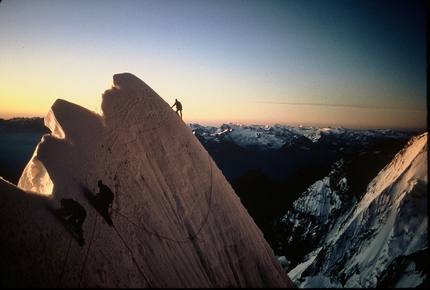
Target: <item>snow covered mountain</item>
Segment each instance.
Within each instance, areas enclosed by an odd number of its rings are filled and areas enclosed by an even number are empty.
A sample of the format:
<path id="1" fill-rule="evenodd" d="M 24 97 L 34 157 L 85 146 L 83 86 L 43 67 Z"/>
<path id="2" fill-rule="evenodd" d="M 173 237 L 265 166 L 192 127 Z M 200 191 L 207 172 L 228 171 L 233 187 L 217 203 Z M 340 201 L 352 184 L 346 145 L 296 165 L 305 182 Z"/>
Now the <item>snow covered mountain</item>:
<path id="1" fill-rule="evenodd" d="M 279 149 L 290 150 L 296 149 L 307 150 L 317 149 L 324 145 L 329 146 L 334 150 L 340 150 L 344 149 L 365 151 L 364 150 L 378 140 L 383 138 L 398 139 L 410 138 L 414 133 L 396 131 L 388 129 L 380 130 L 361 130 L 349 129 L 340 127 L 336 128 L 327 127 L 323 128 L 317 127 L 301 126 L 295 127 L 277 124 L 273 126 L 263 125 L 247 125 L 230 123 L 224 124 L 219 127 L 209 126 L 202 126 L 198 124 L 187 124 L 199 140 L 206 146 L 215 150 L 220 150 L 222 145 L 230 142 L 230 146 L 237 146 L 241 148 L 261 150 Z"/>
<path id="2" fill-rule="evenodd" d="M 5 287 L 123 287 L 127 288 L 152 287 L 204 287 L 294 287 L 266 240 L 213 160 L 189 129 L 164 100 L 142 81 L 133 75 L 126 73 L 113 76 L 114 86 L 104 93 L 99 115 L 59 98 L 43 120 L 52 133 L 44 135 L 16 185 L 0 178 L 0 192 L 2 199 L 0 206 L 0 286 Z M 85 208 L 87 215 L 82 227 L 85 243 L 81 246 L 64 222 L 52 214 L 52 210 L 60 208 L 60 198 L 72 198 Z M 110 227 L 87 199 L 85 192 L 97 193 L 97 180 L 109 186 L 116 196 L 109 210 L 114 225 Z"/>
<path id="3" fill-rule="evenodd" d="M 281 125 L 268 126 L 233 124 L 224 124 L 219 127 L 208 126 L 204 127 L 196 124 L 189 124 L 190 129 L 214 159 L 228 180 L 236 179 L 242 176 L 251 168 L 261 171 L 273 181 L 279 181 L 305 167 L 311 165 L 329 168 L 336 161 L 347 156 L 357 156 L 365 154 L 383 155 L 389 152 L 398 152 L 411 137 L 418 134 L 413 132 L 402 132 L 390 130 L 358 130 L 342 128 L 324 128 L 300 126 L 296 127 Z"/>
<path id="4" fill-rule="evenodd" d="M 328 287 L 333 288 L 416 287 L 425 282 L 428 269 L 428 232 L 427 191 L 428 175 L 427 142 L 428 134 L 424 133 L 411 139 L 405 148 L 401 150 L 387 166 L 369 183 L 365 195 L 359 199 L 348 193 L 348 180 L 345 173 L 343 159 L 336 163 L 328 176 L 314 183 L 294 202 L 291 210 L 277 223 L 279 242 L 279 248 L 284 248 L 289 254 L 282 258 L 288 272 L 295 285 L 301 288 Z"/>

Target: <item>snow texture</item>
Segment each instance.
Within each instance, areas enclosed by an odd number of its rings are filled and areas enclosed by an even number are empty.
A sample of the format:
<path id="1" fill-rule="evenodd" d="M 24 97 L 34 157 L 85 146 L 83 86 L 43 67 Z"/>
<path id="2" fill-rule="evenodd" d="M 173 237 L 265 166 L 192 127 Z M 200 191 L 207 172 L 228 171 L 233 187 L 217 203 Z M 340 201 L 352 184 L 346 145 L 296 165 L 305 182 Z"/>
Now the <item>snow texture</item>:
<path id="1" fill-rule="evenodd" d="M 287 273 L 298 287 L 303 288 L 323 287 L 372 288 L 377 286 L 382 275 L 398 258 L 412 256 L 421 251 L 428 251 L 428 232 L 427 193 L 428 175 L 427 142 L 428 134 L 424 133 L 411 139 L 407 145 L 394 158 L 369 184 L 366 193 L 362 199 L 349 214 L 338 218 L 337 223 L 325 236 L 319 247 L 307 255 L 303 262 Z M 412 258 L 405 272 L 390 282 L 393 287 L 414 287 L 425 281 L 427 275 L 422 269 L 415 269 L 415 262 Z M 303 212 L 313 211 L 316 215 L 326 214 L 326 203 L 315 204 L 317 190 L 311 190 L 308 198 L 304 197 L 295 202 L 295 210 Z M 321 187 L 318 191 L 322 199 L 327 194 Z M 323 181 L 313 185 L 323 187 Z"/>
<path id="2" fill-rule="evenodd" d="M 163 287 L 176 288 L 187 287 L 294 287 L 264 237 L 215 163 L 190 130 L 163 99 L 141 80 L 129 73 L 113 75 L 113 86 L 103 94 L 100 114 L 58 98 L 45 118 L 45 123 L 52 133 L 43 136 L 16 186 L 0 178 L 0 193 L 2 197 L 0 223 L 2 238 L 0 244 L 0 282 L 2 287 L 70 287 L 74 288 L 97 287 Z M 83 226 L 85 244 L 81 246 L 64 224 L 51 213 L 51 209 L 60 208 L 60 198 L 71 198 L 79 202 L 88 211 Z M 88 190 L 96 194 L 98 179 L 110 187 L 116 195 L 110 209 L 113 226 L 109 226 L 102 217 L 89 203 L 84 194 Z"/>

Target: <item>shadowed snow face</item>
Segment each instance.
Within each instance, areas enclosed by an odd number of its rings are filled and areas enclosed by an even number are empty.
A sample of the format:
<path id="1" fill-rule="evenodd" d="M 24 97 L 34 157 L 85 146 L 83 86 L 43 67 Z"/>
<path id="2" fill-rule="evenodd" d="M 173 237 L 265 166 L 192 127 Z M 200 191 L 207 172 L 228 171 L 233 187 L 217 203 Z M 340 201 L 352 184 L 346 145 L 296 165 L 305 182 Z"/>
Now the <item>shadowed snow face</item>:
<path id="1" fill-rule="evenodd" d="M 45 121 L 54 134 L 44 136 L 18 183 L 19 188 L 40 194 L 30 196 L 43 200 L 40 204 L 28 203 L 25 191 L 0 206 L 8 209 L 7 217 L 0 216 L 1 221 L 7 223 L 8 236 L 14 242 L 0 245 L 0 249 L 12 248 L 6 260 L 1 261 L 0 269 L 8 269 L 15 273 L 22 273 L 20 277 L 2 279 L 3 285 L 46 287 L 122 287 L 126 288 L 167 287 L 177 288 L 224 287 L 282 287 L 293 286 L 261 233 L 212 159 L 182 120 L 162 98 L 135 76 L 128 74 L 114 75 L 114 86 L 104 93 L 101 106 L 103 113 L 97 114 L 64 100 L 56 100 Z M 87 214 L 82 227 L 85 244 L 74 243 L 70 235 L 47 208 L 59 208 L 61 198 L 73 199 L 85 208 Z M 87 199 L 86 192 L 97 193 L 99 179 L 115 193 L 109 212 L 113 225 L 109 226 Z M 17 224 L 15 216 L 31 207 L 31 212 L 37 212 L 37 218 L 19 220 L 20 228 L 30 228 L 23 233 L 18 229 L 9 225 Z M 20 255 L 23 249 L 44 255 Z M 41 269 L 35 279 L 32 268 Z M 15 201 L 22 196 L 22 204 Z M 8 263 L 14 260 L 20 260 L 20 263 Z M 23 270 L 21 264 L 29 265 Z"/>

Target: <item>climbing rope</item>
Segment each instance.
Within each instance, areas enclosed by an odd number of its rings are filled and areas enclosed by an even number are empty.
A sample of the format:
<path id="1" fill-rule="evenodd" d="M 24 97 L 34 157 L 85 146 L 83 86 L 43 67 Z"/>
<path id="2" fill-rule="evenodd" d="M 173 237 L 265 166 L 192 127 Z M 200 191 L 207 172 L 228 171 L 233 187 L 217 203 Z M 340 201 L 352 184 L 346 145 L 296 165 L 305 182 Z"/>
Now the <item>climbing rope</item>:
<path id="1" fill-rule="evenodd" d="M 125 218 L 134 225 L 151 234 L 156 235 L 162 238 L 167 239 L 173 242 L 180 243 L 185 243 L 190 241 L 197 237 L 200 233 L 203 228 L 206 224 L 211 208 L 212 195 L 213 185 L 213 167 L 210 155 L 208 154 L 209 161 L 210 165 L 210 177 L 211 181 L 209 191 L 209 196 L 208 209 L 203 222 L 200 228 L 197 233 L 190 237 L 186 240 L 176 240 L 166 236 L 161 235 L 155 232 L 152 232 L 141 226 L 126 216 L 111 207 L 110 208 L 117 213 Z M 82 281 L 83 274 L 87 261 L 89 253 L 94 236 L 95 231 L 97 222 L 97 215 L 96 213 L 94 225 L 91 236 L 84 262 L 81 272 L 80 278 L 78 286 L 79 288 Z M 133 262 L 136 266 L 141 274 L 145 279 L 149 286 L 151 286 L 149 281 L 144 274 L 137 263 L 134 257 L 131 248 L 127 244 L 118 231 L 114 225 L 112 225 L 118 235 L 132 255 Z M 60 280 L 58 285 L 60 285 L 65 267 L 65 264 L 67 260 L 71 245 L 71 241 L 74 237 L 71 237 L 67 254 L 63 266 L 62 272 L 60 276 Z"/>
<path id="2" fill-rule="evenodd" d="M 97 213 L 95 216 L 95 220 L 93 229 L 90 241 L 88 248 L 88 250 L 84 261 L 84 265 L 83 265 L 81 273 L 79 282 L 78 287 L 79 288 L 81 283 L 83 274 L 86 264 L 89 252 L 91 248 L 91 246 L 93 239 L 97 222 Z"/>
<path id="3" fill-rule="evenodd" d="M 71 246 L 72 241 L 74 237 L 73 238 L 73 234 L 70 238 L 70 240 L 68 248 L 66 255 L 66 257 L 63 264 L 62 270 L 60 276 L 60 277 L 57 288 L 59 288 L 61 284 L 62 277 L 64 272 L 65 266 L 67 261 Z"/>
<path id="4" fill-rule="evenodd" d="M 149 288 L 151 288 L 151 284 L 144 274 L 142 270 L 140 268 L 138 264 L 135 259 L 135 258 L 131 249 L 123 238 L 120 234 L 115 225 L 112 225 L 112 226 L 115 230 L 120 238 L 123 242 L 126 247 L 130 252 L 132 256 L 132 260 L 134 264 L 135 264 L 138 269 L 140 273 L 144 278 L 148 284 L 149 286 Z"/>
<path id="5" fill-rule="evenodd" d="M 158 234 L 159 233 L 153 232 L 152 232 L 141 226 L 135 222 L 125 215 L 121 213 L 117 210 L 111 207 L 111 209 L 128 220 L 131 223 L 137 227 L 145 231 L 150 234 L 152 234 L 171 241 L 173 242 L 180 243 L 185 243 L 190 241 L 197 237 L 207 222 L 211 207 L 212 196 L 213 178 L 213 166 L 210 157 L 209 153 L 208 155 L 210 164 L 211 173 L 210 174 L 211 180 L 209 192 L 209 196 L 208 209 L 201 227 L 200 228 L 195 235 L 192 236 L 185 240 L 176 240 L 166 236 Z"/>

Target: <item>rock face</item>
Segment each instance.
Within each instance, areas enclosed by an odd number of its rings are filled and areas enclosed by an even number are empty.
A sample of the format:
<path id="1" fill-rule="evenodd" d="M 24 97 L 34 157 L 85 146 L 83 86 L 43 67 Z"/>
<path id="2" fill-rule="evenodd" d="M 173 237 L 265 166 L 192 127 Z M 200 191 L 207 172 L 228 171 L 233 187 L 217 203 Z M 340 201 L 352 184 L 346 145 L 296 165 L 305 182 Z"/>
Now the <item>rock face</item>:
<path id="1" fill-rule="evenodd" d="M 2 197 L 0 208 L 0 228 L 2 235 L 0 243 L 0 284 L 5 287 L 251 287 L 294 287 L 260 231 L 212 159 L 186 125 L 160 96 L 134 75 L 126 73 L 113 76 L 113 87 L 103 94 L 101 115 L 61 99 L 56 101 L 45 118 L 45 123 L 52 133 L 43 137 L 16 186 L 0 178 L 0 193 Z M 51 209 L 60 208 L 60 198 L 73 198 L 86 209 L 87 215 L 83 225 L 84 245 L 80 246 L 65 224 L 53 215 Z M 87 200 L 84 191 L 98 192 L 98 179 L 110 187 L 115 195 L 109 212 L 113 222 L 112 228 Z"/>
<path id="2" fill-rule="evenodd" d="M 288 230 L 293 233 L 287 246 L 305 248 L 308 241 L 314 242 L 315 246 L 310 252 L 305 252 L 300 263 L 288 272 L 289 275 L 299 288 L 313 288 L 317 286 L 341 288 L 377 288 L 381 287 L 402 288 L 424 287 L 427 285 L 428 221 L 428 132 L 411 138 L 408 143 L 378 174 L 368 185 L 362 200 L 345 203 L 340 200 L 346 200 L 346 178 L 332 183 L 338 185 L 331 188 L 327 178 L 310 186 L 300 199 L 296 200 L 292 209 L 284 218 L 285 224 L 294 226 Z M 334 179 L 332 174 L 329 178 Z"/>

